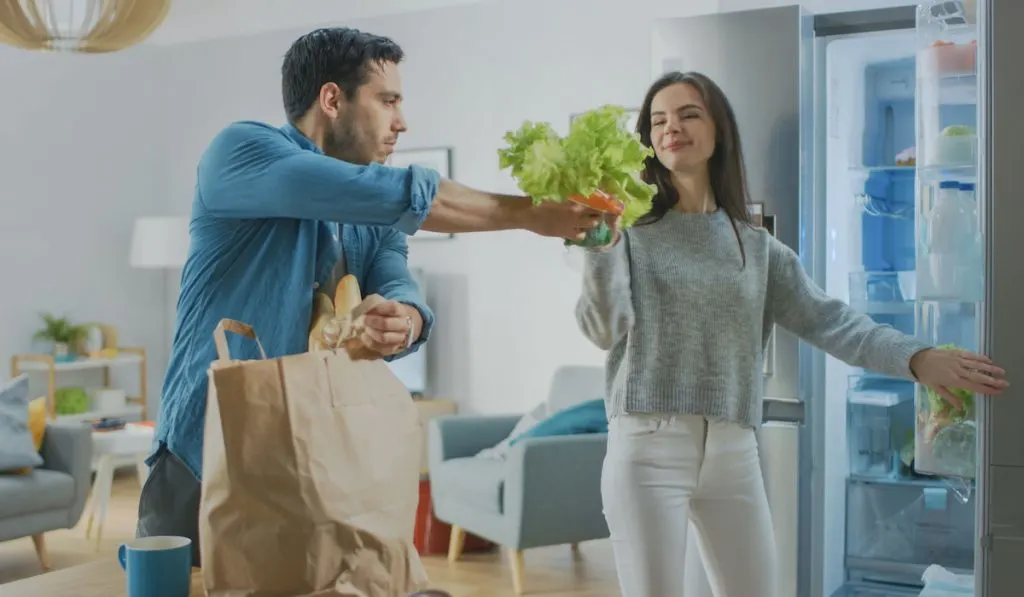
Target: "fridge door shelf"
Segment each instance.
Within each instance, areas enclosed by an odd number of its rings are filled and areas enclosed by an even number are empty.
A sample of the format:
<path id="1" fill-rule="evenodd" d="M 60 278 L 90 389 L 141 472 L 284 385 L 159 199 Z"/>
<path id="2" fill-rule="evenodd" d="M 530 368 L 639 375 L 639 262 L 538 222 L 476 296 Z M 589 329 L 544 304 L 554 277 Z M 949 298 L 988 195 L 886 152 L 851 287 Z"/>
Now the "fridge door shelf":
<path id="1" fill-rule="evenodd" d="M 927 48 L 919 52 L 917 83 L 922 101 L 934 106 L 943 105 L 975 105 L 977 101 L 977 89 L 976 46 L 969 42 Z"/>
<path id="2" fill-rule="evenodd" d="M 854 165 L 849 168 L 851 173 L 862 176 L 866 179 L 866 175 L 877 172 L 903 172 L 912 174 L 915 170 L 916 165 L 912 162 L 907 164 L 873 165 Z"/>
<path id="3" fill-rule="evenodd" d="M 976 182 L 977 178 L 976 166 L 972 163 L 959 165 L 942 163 L 942 164 L 927 166 L 919 166 L 917 169 L 917 174 L 921 183 L 928 184 L 934 184 L 946 179 L 953 179 L 965 182 Z"/>
<path id="4" fill-rule="evenodd" d="M 915 445 L 914 467 L 917 472 L 970 480 L 975 477 L 977 463 L 974 402 L 974 394 L 954 389 L 964 404 L 963 408 L 952 405 L 928 388 L 919 385 L 916 398 Z M 959 347 L 971 351 L 978 349 L 978 303 L 954 301 L 921 301 L 917 304 L 916 325 L 918 337 L 931 345 Z"/>
<path id="5" fill-rule="evenodd" d="M 973 165 L 977 162 L 978 142 L 976 130 L 977 122 L 977 49 L 973 39 L 973 28 L 965 27 L 954 33 L 940 30 L 932 32 L 934 41 L 918 51 L 917 75 L 916 79 L 917 95 L 918 164 L 925 167 Z"/>
<path id="6" fill-rule="evenodd" d="M 957 42 L 949 40 L 937 40 L 934 44 L 922 49 L 918 53 L 918 78 L 929 80 L 944 80 L 971 79 L 977 75 L 977 44 L 970 40 Z"/>
<path id="7" fill-rule="evenodd" d="M 947 405 L 936 409 L 925 396 L 926 390 L 922 389 L 918 400 L 915 437 L 914 470 L 924 474 L 940 475 L 966 481 L 973 481 L 976 475 L 977 465 L 977 435 L 973 409 L 973 398 L 968 408 L 967 414 L 958 413 Z"/>
<path id="8" fill-rule="evenodd" d="M 918 299 L 928 301 L 978 303 L 984 299 L 984 254 L 982 228 L 977 201 L 974 197 L 972 182 L 950 177 L 939 181 L 920 184 L 918 196 L 917 245 Z"/>
<path id="9" fill-rule="evenodd" d="M 870 315 L 908 315 L 913 313 L 916 293 L 916 273 L 912 271 L 890 272 L 874 272 L 858 271 L 850 273 L 850 305 L 858 311 Z"/>
<path id="10" fill-rule="evenodd" d="M 952 489 L 908 485 L 863 483 L 852 479 L 848 482 L 846 554 L 849 568 L 859 570 L 858 575 L 865 579 L 892 582 L 891 576 L 907 575 L 919 584 L 924 569 L 932 563 L 951 569 L 966 570 L 972 569 L 974 557 L 974 494 L 964 503 Z"/>

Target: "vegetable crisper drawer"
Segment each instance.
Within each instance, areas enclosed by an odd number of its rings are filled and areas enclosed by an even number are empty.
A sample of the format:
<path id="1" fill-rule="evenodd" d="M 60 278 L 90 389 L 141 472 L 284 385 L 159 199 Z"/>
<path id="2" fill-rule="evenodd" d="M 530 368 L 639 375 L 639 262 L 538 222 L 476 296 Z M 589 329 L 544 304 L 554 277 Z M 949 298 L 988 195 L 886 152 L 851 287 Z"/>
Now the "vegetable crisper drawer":
<path id="1" fill-rule="evenodd" d="M 962 502 L 954 491 L 941 486 L 922 483 L 878 483 L 850 480 L 848 484 L 846 545 L 847 557 L 921 566 L 936 564 L 953 569 L 972 569 L 974 561 L 974 499 Z"/>

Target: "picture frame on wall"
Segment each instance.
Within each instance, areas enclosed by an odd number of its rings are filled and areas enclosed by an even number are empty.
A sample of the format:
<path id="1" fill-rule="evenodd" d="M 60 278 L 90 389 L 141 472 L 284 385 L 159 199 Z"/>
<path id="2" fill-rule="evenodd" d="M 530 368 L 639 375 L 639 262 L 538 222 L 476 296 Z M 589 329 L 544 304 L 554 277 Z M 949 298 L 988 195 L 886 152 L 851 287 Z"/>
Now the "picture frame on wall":
<path id="1" fill-rule="evenodd" d="M 758 227 L 764 227 L 771 235 L 776 236 L 775 225 L 775 215 L 765 214 L 765 204 L 760 202 L 750 203 L 750 210 L 754 225 Z"/>
<path id="2" fill-rule="evenodd" d="M 626 123 L 627 130 L 631 132 L 635 132 L 640 113 L 640 108 L 631 108 L 627 110 L 628 119 Z M 570 115 L 570 125 L 581 114 L 577 113 Z"/>
<path id="3" fill-rule="evenodd" d="M 453 179 L 452 164 L 452 157 L 453 151 L 451 147 L 435 147 L 433 148 L 425 148 L 394 151 L 388 159 L 387 164 L 394 167 L 407 167 L 415 165 L 435 170 L 444 178 Z M 421 230 L 409 238 L 414 240 L 455 239 L 455 234 L 439 233 Z"/>

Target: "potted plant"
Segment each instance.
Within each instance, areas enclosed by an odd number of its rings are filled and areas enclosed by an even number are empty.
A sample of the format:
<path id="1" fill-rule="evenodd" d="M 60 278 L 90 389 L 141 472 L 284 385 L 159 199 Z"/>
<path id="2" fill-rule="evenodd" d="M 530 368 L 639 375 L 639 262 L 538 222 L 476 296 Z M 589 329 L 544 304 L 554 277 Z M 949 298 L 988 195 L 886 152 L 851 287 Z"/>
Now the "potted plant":
<path id="1" fill-rule="evenodd" d="M 45 312 L 42 316 L 44 327 L 35 333 L 34 339 L 48 341 L 53 343 L 52 353 L 55 361 L 64 362 L 74 359 L 72 349 L 83 339 L 87 332 L 87 326 L 78 326 L 71 324 L 67 318 L 59 318 Z"/>

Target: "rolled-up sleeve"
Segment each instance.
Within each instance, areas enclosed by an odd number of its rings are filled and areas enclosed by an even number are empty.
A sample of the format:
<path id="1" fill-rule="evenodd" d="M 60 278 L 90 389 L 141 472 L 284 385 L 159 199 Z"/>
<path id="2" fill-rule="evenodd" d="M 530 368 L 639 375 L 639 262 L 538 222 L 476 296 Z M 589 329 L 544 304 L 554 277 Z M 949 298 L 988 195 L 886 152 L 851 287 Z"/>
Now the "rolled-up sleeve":
<path id="1" fill-rule="evenodd" d="M 400 216 L 394 227 L 407 235 L 411 235 L 420 229 L 428 214 L 434 198 L 437 193 L 440 180 L 440 175 L 437 171 L 415 165 L 408 167 L 409 175 L 408 179 L 409 183 L 410 208 Z"/>

